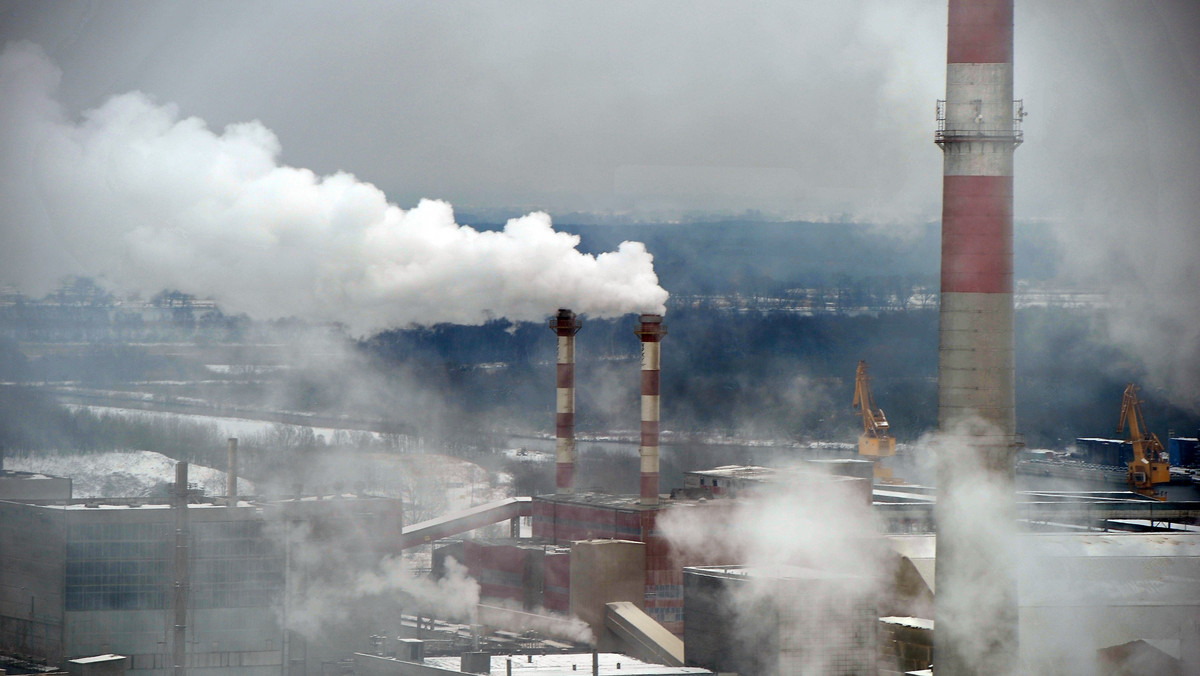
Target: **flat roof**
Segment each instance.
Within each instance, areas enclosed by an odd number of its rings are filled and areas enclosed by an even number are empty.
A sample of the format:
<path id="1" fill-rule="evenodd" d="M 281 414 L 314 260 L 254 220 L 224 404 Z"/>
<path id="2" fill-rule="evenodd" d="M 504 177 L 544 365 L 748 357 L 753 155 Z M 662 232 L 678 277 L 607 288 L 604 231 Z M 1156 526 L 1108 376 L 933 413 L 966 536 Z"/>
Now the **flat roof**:
<path id="1" fill-rule="evenodd" d="M 171 508 L 171 504 L 167 502 L 139 502 L 135 499 L 122 498 L 120 502 L 112 502 L 85 500 L 75 501 L 68 504 L 49 504 L 37 505 L 42 508 L 69 511 L 100 511 L 123 510 L 162 510 Z M 188 503 L 188 509 L 226 509 L 227 505 L 208 502 L 202 503 Z M 236 507 L 243 508 L 256 507 L 254 503 L 243 501 L 239 501 Z M 153 498 L 158 501 L 162 498 Z"/>
<path id="2" fill-rule="evenodd" d="M 511 660 L 513 674 L 524 674 L 542 676 L 578 676 L 591 673 L 593 653 L 581 653 L 550 654 L 542 655 L 491 655 L 491 674 L 506 674 L 507 662 Z M 675 667 L 649 663 L 618 653 L 602 652 L 597 654 L 599 673 L 614 676 L 628 675 L 643 676 L 668 676 L 688 674 L 713 674 L 709 670 L 697 667 Z M 461 657 L 426 657 L 423 664 L 457 672 L 461 665 Z"/>
<path id="3" fill-rule="evenodd" d="M 684 573 L 690 572 L 730 579 L 741 579 L 758 578 L 788 580 L 845 579 L 857 579 L 861 577 L 852 574 L 792 565 L 781 564 L 779 565 L 724 566 L 702 566 L 684 567 Z"/>
<path id="4" fill-rule="evenodd" d="M 127 658 L 125 656 L 116 654 L 105 654 L 101 655 L 80 658 L 69 660 L 70 663 L 81 664 L 88 664 L 124 660 Z"/>
<path id="5" fill-rule="evenodd" d="M 686 472 L 683 474 L 712 477 L 723 477 L 754 480 L 768 480 L 780 474 L 781 470 L 764 466 L 746 465 L 726 465 L 704 470 L 695 470 Z"/>
<path id="6" fill-rule="evenodd" d="M 881 617 L 880 621 L 887 623 L 910 627 L 930 630 L 934 630 L 935 624 L 934 620 L 930 619 L 913 617 L 889 616 L 887 617 Z"/>
<path id="7" fill-rule="evenodd" d="M 536 500 L 544 502 L 550 502 L 562 504 L 574 504 L 586 506 L 604 507 L 635 511 L 653 511 L 667 504 L 681 502 L 667 498 L 660 498 L 660 505 L 640 505 L 640 496 L 635 494 L 612 494 L 596 492 L 584 492 L 586 493 L 562 494 L 552 494 L 537 496 Z"/>
<path id="8" fill-rule="evenodd" d="M 35 480 L 69 480 L 69 477 L 62 477 L 36 472 L 30 472 L 14 470 L 0 470 L 0 479 Z"/>

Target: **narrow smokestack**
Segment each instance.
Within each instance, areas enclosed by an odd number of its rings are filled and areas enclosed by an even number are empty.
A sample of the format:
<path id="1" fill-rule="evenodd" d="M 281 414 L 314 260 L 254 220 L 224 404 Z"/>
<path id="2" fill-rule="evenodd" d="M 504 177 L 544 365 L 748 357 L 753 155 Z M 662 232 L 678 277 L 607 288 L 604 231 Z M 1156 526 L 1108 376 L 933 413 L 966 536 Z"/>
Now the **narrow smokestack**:
<path id="1" fill-rule="evenodd" d="M 236 506 L 238 494 L 237 489 L 238 469 L 237 471 L 238 438 L 228 438 L 228 445 L 227 472 L 227 506 Z"/>
<path id="2" fill-rule="evenodd" d="M 949 0 L 946 101 L 939 102 L 936 140 L 944 155 L 938 394 L 939 427 L 944 436 L 938 459 L 938 534 L 937 538 L 935 668 L 939 676 L 1016 673 L 1017 646 L 1016 584 L 1006 560 L 1008 543 L 997 542 L 991 533 L 970 523 L 972 507 L 984 508 L 1007 531 L 1014 515 L 1013 494 L 1015 435 L 1013 368 L 1013 154 L 1022 139 L 1020 129 L 1021 105 L 1013 100 L 1013 0 Z M 987 506 L 977 505 L 979 495 L 991 496 Z M 977 595 L 977 584 L 986 584 L 990 593 Z"/>
<path id="3" fill-rule="evenodd" d="M 187 614 L 190 585 L 188 515 L 188 462 L 177 462 L 176 467 L 176 477 L 172 492 L 172 507 L 175 518 L 175 545 L 173 567 L 174 587 L 170 611 L 172 615 L 172 676 L 186 676 Z"/>
<path id="4" fill-rule="evenodd" d="M 659 500 L 659 444 L 661 341 L 667 332 L 660 315 L 645 314 L 640 316 L 638 327 L 635 332 L 640 338 L 642 345 L 641 396 L 641 441 L 640 446 L 641 476 L 640 502 L 644 505 L 657 505 Z"/>
<path id="5" fill-rule="evenodd" d="M 550 321 L 550 327 L 557 334 L 556 397 L 556 494 L 570 494 L 574 492 L 574 477 L 576 454 L 574 430 L 575 402 L 575 336 L 581 327 L 581 323 L 570 309 L 560 308 L 555 318 Z"/>

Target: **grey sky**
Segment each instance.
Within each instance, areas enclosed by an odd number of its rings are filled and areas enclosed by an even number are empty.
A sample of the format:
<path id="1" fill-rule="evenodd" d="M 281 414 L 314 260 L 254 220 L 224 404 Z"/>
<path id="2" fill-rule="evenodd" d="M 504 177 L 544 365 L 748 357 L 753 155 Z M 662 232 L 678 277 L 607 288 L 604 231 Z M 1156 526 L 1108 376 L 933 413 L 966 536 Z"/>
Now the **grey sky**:
<path id="1" fill-rule="evenodd" d="M 420 197 L 444 198 L 460 209 L 497 208 L 632 212 L 649 218 L 696 211 L 758 209 L 774 215 L 822 220 L 847 217 L 892 225 L 902 235 L 906 223 L 936 221 L 940 210 L 941 157 L 932 140 L 934 101 L 944 95 L 946 2 L 877 0 L 854 2 L 125 2 L 0 2 L 0 44 L 24 38 L 40 45 L 64 73 L 56 98 L 71 116 L 135 89 L 203 120 L 218 134 L 227 124 L 257 119 L 279 137 L 282 163 L 325 174 L 342 169 L 380 187 L 391 202 L 410 209 Z M 1156 351 L 1159 373 L 1200 373 L 1200 265 L 1200 166 L 1200 5 L 1189 0 L 1130 2 L 1016 2 L 1016 95 L 1027 102 L 1026 142 L 1016 155 L 1017 220 L 1043 223 L 1063 241 L 1069 279 L 1131 294 L 1110 316 L 1112 335 L 1143 354 Z M 5 238 L 27 247 L 19 223 L 4 222 Z"/>
<path id="2" fill-rule="evenodd" d="M 939 152 L 931 142 L 933 101 L 944 92 L 945 2 L 868 2 L 436 3 L 409 2 L 3 3 L 0 40 L 28 39 L 40 44 L 65 72 L 59 98 L 74 113 L 97 105 L 110 95 L 137 89 L 205 120 L 218 131 L 228 123 L 258 119 L 280 136 L 283 162 L 325 173 L 342 169 L 378 185 L 401 207 L 424 197 L 442 198 L 462 207 L 524 206 L 557 210 L 751 208 L 807 217 L 936 218 L 940 201 Z M 1018 155 L 1018 215 L 1050 216 L 1072 174 L 1093 161 L 1145 162 L 1158 154 L 1146 132 L 1165 123 L 1195 136 L 1197 115 L 1182 111 L 1198 84 L 1197 12 L 1191 3 L 1020 3 L 1017 16 L 1017 96 L 1026 98 L 1028 142 Z"/>

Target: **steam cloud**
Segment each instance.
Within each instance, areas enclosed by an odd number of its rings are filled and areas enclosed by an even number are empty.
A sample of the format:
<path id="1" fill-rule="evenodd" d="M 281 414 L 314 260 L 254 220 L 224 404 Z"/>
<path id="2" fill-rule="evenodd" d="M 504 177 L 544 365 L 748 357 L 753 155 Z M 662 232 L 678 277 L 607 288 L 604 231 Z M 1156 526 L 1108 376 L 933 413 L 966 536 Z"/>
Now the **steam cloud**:
<path id="1" fill-rule="evenodd" d="M 301 597 L 292 599 L 287 620 L 287 628 L 310 638 L 318 637 L 340 623 L 345 623 L 356 603 L 364 599 L 381 597 L 401 600 L 405 612 L 420 614 L 436 613 L 439 617 L 469 622 L 474 622 L 479 596 L 479 584 L 467 574 L 467 569 L 453 559 L 447 559 L 447 574 L 440 580 L 418 577 L 406 567 L 400 558 L 387 558 L 381 562 L 377 570 L 360 572 L 351 578 L 310 586 Z M 323 561 L 321 552 L 305 552 L 312 561 Z"/>
<path id="2" fill-rule="evenodd" d="M 79 123 L 70 120 L 54 97 L 62 73 L 36 44 L 16 42 L 0 52 L 0 198 L 6 206 L 0 222 L 6 244 L 0 258 L 4 271 L 27 292 L 46 288 L 64 274 L 81 273 L 101 277 L 122 287 L 152 293 L 167 287 L 217 299 L 227 309 L 263 317 L 294 316 L 345 323 L 357 330 L 441 322 L 476 324 L 498 316 L 516 320 L 537 320 L 561 305 L 604 318 L 632 312 L 664 312 L 667 292 L 659 286 L 650 255 L 641 243 L 624 242 L 615 251 L 593 256 L 578 252 L 579 237 L 553 230 L 549 215 L 539 212 L 509 221 L 501 232 L 482 232 L 456 223 L 449 203 L 426 199 L 408 211 L 389 203 L 381 190 L 344 172 L 320 177 L 309 170 L 281 165 L 279 139 L 260 122 L 233 123 L 217 135 L 200 118 L 182 118 L 174 105 L 159 105 L 140 91 L 119 95 L 84 113 Z"/>
<path id="3" fill-rule="evenodd" d="M 887 554 L 869 504 L 858 486 L 835 482 L 817 473 L 803 474 L 783 485 L 768 485 L 730 501 L 714 501 L 713 508 L 667 510 L 659 516 L 657 526 L 681 560 L 716 565 L 744 565 L 768 573 L 786 573 L 790 565 L 808 569 L 820 582 L 804 586 L 803 598 L 794 590 L 782 589 L 768 577 L 751 577 L 747 583 L 729 591 L 726 600 L 734 610 L 734 633 L 740 638 L 738 650 L 752 649 L 766 632 L 781 632 L 770 609 L 787 609 L 785 625 L 822 626 L 820 639 L 795 631 L 791 637 L 805 646 L 802 655 L 802 673 L 833 673 L 835 656 L 829 646 L 853 643 L 852 601 L 877 597 L 887 570 Z"/>

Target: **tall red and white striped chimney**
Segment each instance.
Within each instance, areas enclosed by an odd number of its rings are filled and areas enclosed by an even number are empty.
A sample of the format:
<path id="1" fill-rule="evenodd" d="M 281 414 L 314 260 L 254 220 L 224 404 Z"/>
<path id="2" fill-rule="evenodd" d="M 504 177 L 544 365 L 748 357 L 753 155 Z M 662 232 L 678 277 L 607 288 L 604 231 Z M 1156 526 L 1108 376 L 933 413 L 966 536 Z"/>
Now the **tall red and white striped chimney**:
<path id="1" fill-rule="evenodd" d="M 640 482 L 640 503 L 644 505 L 657 505 L 659 501 L 659 446 L 661 342 L 667 331 L 660 314 L 644 314 L 639 317 L 639 323 L 635 333 L 640 337 L 642 348 L 641 390 L 641 431 L 640 454 L 641 469 Z"/>
<path id="2" fill-rule="evenodd" d="M 576 450 L 574 433 L 575 393 L 574 369 L 575 365 L 575 336 L 582 326 L 572 310 L 562 308 L 550 322 L 550 327 L 557 334 L 556 396 L 556 494 L 570 494 L 574 492 L 574 477 Z"/>
<path id="3" fill-rule="evenodd" d="M 1012 528 L 1015 442 L 1013 308 L 1013 153 L 1020 140 L 1021 103 L 1013 100 L 1013 0 L 949 0 L 946 100 L 938 103 L 938 129 L 934 138 L 944 154 L 938 389 L 939 430 L 944 434 L 938 452 L 938 512 L 935 670 L 938 676 L 1015 673 L 1017 650 L 1016 583 L 1007 559 L 1012 548 L 974 522 L 976 508 L 984 509 L 1006 529 Z M 977 504 L 982 494 L 989 497 L 987 507 Z M 980 583 L 987 585 L 989 592 L 980 594 Z"/>

